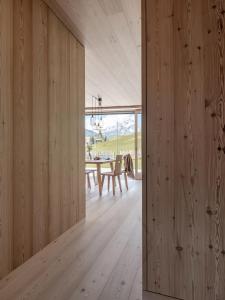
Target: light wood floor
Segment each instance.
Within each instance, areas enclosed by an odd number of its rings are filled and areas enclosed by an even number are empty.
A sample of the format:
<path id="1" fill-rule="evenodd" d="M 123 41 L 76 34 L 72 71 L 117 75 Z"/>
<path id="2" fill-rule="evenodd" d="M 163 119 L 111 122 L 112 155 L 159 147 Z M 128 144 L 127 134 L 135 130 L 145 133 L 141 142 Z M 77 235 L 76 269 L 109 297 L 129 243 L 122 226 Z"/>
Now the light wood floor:
<path id="1" fill-rule="evenodd" d="M 141 182 L 129 180 L 130 190 L 121 194 L 117 191 L 116 197 L 104 190 L 102 198 L 99 198 L 97 188 L 91 192 L 87 192 L 87 215 L 86 220 L 75 226 L 32 258 L 19 268 L 10 274 L 0 282 L 0 300 L 26 299 L 31 300 L 49 300 L 53 299 L 64 300 L 70 299 L 79 300 L 85 299 L 92 300 L 142 300 L 141 262 Z M 164 300 L 165 298 L 148 294 L 142 299 L 159 300 Z"/>
<path id="2" fill-rule="evenodd" d="M 99 199 L 97 190 L 87 193 L 87 219 L 71 229 L 32 258 L 0 282 L 0 300 L 17 299 L 37 299 L 44 300 L 57 299 L 61 300 L 66 299 L 74 299 L 78 300 L 87 299 L 94 300 L 127 299 L 134 300 L 141 299 L 141 181 L 130 181 L 130 190 L 121 194 L 117 190 L 116 197 L 104 190 L 102 198 Z"/>

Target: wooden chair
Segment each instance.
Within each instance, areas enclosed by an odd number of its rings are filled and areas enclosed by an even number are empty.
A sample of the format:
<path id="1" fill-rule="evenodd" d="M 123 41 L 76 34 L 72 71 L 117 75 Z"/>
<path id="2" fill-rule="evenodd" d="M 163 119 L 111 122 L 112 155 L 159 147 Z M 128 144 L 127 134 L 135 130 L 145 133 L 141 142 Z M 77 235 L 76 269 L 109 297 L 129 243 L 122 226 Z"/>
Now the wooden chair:
<path id="1" fill-rule="evenodd" d="M 118 155 L 117 154 L 116 159 L 114 170 L 113 170 L 110 172 L 103 172 L 101 173 L 102 177 L 102 188 L 103 186 L 106 175 L 108 178 L 108 192 L 110 188 L 110 180 L 112 177 L 112 181 L 113 195 L 115 195 L 115 181 L 117 177 L 119 185 L 119 186 L 121 193 L 122 191 L 121 179 L 120 177 L 122 174 L 122 161 L 123 157 L 122 155 Z"/>
<path id="2" fill-rule="evenodd" d="M 128 171 L 124 170 L 122 172 L 124 175 L 125 184 L 127 191 L 128 189 L 128 181 L 127 172 Z"/>
<path id="3" fill-rule="evenodd" d="M 128 189 L 128 177 L 126 167 L 126 161 L 127 155 L 126 155 L 123 157 L 124 161 L 124 170 L 122 170 L 122 173 L 124 174 L 124 178 L 127 191 Z"/>
<path id="4" fill-rule="evenodd" d="M 86 169 L 85 172 L 87 179 L 88 188 L 91 189 L 91 185 L 90 174 L 93 174 L 93 179 L 96 186 L 97 184 L 95 174 L 96 170 L 94 169 Z"/>

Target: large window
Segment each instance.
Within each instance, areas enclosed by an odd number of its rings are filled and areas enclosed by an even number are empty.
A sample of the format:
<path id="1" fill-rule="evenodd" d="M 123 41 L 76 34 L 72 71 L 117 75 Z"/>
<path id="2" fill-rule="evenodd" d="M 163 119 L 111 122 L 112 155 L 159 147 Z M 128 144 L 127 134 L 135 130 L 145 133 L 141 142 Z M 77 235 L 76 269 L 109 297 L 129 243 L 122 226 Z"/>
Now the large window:
<path id="1" fill-rule="evenodd" d="M 140 148 L 141 140 L 141 114 L 128 113 L 126 114 L 108 114 L 102 116 L 102 124 L 101 129 L 97 129 L 92 127 L 91 122 L 91 116 L 87 114 L 85 119 L 86 127 L 86 159 L 94 159 L 95 157 L 108 158 L 115 158 L 117 154 L 125 155 L 129 153 L 133 160 L 134 164 L 134 168 L 140 172 L 141 168 L 141 146 Z"/>

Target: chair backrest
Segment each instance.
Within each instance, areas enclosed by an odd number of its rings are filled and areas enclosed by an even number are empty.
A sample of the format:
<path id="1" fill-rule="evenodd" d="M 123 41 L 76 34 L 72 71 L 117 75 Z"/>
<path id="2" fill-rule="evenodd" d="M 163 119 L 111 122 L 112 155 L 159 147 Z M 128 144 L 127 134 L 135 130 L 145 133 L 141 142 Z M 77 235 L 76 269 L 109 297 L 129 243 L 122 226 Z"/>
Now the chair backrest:
<path id="1" fill-rule="evenodd" d="M 124 169 L 126 172 L 127 168 L 127 164 L 128 154 L 127 154 L 123 156 Z"/>
<path id="2" fill-rule="evenodd" d="M 129 176 L 134 178 L 133 162 L 132 158 L 130 154 L 128 154 L 124 156 L 124 167 L 125 171 Z"/>
<path id="3" fill-rule="evenodd" d="M 114 173 L 116 175 L 120 175 L 122 171 L 122 162 L 123 156 L 121 155 L 117 155 L 116 158 Z"/>

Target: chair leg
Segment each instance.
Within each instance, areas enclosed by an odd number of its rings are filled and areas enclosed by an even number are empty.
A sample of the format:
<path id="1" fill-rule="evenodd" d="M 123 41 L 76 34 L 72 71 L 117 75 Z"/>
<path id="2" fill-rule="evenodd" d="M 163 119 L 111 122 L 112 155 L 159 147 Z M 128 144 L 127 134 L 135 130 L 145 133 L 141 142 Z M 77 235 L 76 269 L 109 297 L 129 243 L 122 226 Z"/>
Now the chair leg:
<path id="1" fill-rule="evenodd" d="M 119 176 L 117 176 L 120 190 L 121 193 L 122 191 L 122 187 L 120 178 L 120 174 Z"/>
<path id="2" fill-rule="evenodd" d="M 87 174 L 87 178 L 88 188 L 91 189 L 91 185 L 90 178 L 89 174 Z"/>
<path id="3" fill-rule="evenodd" d="M 93 174 L 94 184 L 97 185 L 96 176 L 95 175 L 95 171 L 93 171 Z"/>
<path id="4" fill-rule="evenodd" d="M 108 176 L 108 192 L 110 189 L 110 176 Z"/>
<path id="5" fill-rule="evenodd" d="M 125 171 L 124 176 L 126 188 L 128 191 L 128 181 L 126 172 Z"/>
<path id="6" fill-rule="evenodd" d="M 112 182 L 113 192 L 114 197 L 115 195 L 115 176 L 112 176 Z"/>
<path id="7" fill-rule="evenodd" d="M 102 188 L 103 188 L 105 177 L 105 175 L 103 175 L 102 180 Z"/>

